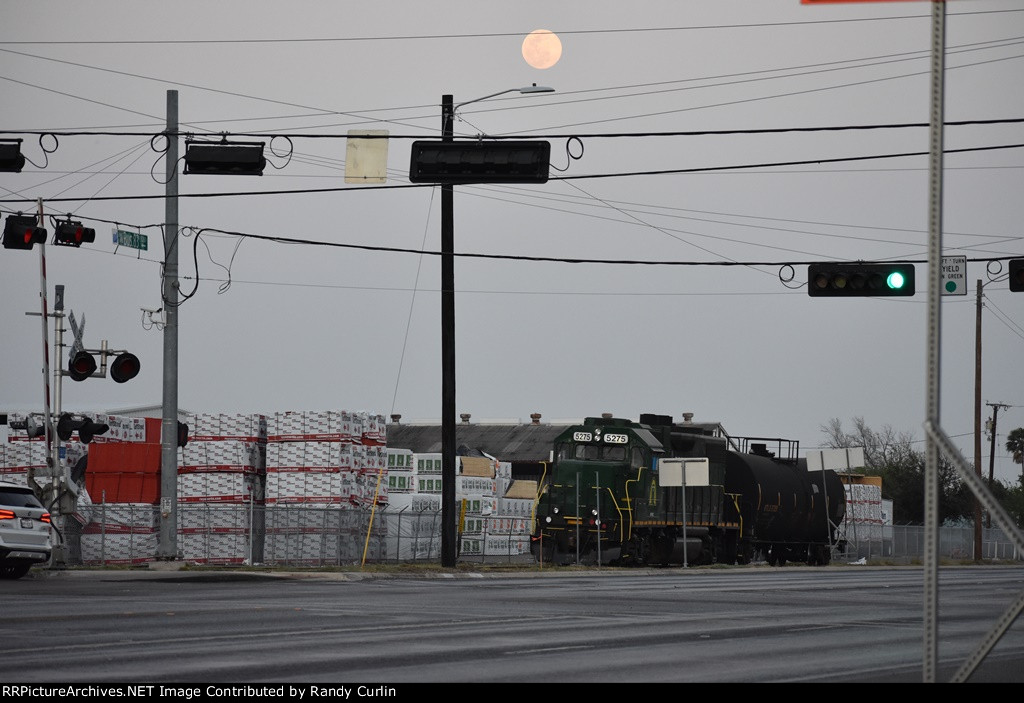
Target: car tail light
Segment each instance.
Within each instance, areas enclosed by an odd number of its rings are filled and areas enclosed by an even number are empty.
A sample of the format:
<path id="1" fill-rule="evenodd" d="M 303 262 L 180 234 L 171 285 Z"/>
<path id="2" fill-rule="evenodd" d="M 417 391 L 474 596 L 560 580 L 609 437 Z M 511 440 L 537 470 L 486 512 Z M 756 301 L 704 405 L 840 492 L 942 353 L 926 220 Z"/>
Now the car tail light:
<path id="1" fill-rule="evenodd" d="M 41 521 L 48 524 L 51 523 L 51 517 L 49 513 L 43 513 L 40 518 Z"/>
<path id="2" fill-rule="evenodd" d="M 11 519 L 15 519 L 15 514 L 12 510 L 0 509 L 0 520 Z"/>

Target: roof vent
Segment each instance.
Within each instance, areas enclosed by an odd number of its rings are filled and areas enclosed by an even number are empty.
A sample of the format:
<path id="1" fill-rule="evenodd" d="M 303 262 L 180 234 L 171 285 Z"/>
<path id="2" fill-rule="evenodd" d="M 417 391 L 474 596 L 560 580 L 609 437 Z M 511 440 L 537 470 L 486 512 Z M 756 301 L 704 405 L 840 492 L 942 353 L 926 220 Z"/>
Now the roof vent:
<path id="1" fill-rule="evenodd" d="M 613 418 L 613 414 L 611 413 L 602 413 L 601 417 L 605 419 L 609 419 Z"/>
<path id="2" fill-rule="evenodd" d="M 540 424 L 541 414 L 539 413 L 531 413 L 530 416 L 533 425 L 534 424 Z"/>
<path id="3" fill-rule="evenodd" d="M 390 417 L 393 424 L 399 424 L 399 422 L 401 418 L 401 414 L 391 414 Z"/>
<path id="4" fill-rule="evenodd" d="M 690 412 L 684 412 L 683 414 L 682 412 L 683 422 L 686 423 L 691 423 L 694 415 L 694 413 Z"/>
<path id="5" fill-rule="evenodd" d="M 460 417 L 463 423 L 468 424 L 469 424 L 471 415 L 468 413 L 461 413 Z"/>

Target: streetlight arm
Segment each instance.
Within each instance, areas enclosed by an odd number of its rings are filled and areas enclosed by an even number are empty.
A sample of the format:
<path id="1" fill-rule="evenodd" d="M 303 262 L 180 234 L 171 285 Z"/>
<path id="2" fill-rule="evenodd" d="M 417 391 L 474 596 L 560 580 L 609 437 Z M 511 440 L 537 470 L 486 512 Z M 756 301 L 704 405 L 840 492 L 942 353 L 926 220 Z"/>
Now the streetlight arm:
<path id="1" fill-rule="evenodd" d="M 508 89 L 472 100 L 464 102 L 458 104 L 454 106 L 453 112 L 466 105 L 473 103 L 478 102 L 498 96 L 512 92 L 515 92 L 519 89 Z"/>
<path id="2" fill-rule="evenodd" d="M 523 94 L 554 92 L 553 88 L 531 84 L 533 85 L 517 88 L 513 88 L 505 90 L 475 99 L 457 104 L 453 109 L 453 113 L 463 106 L 473 103 L 478 102 L 512 92 L 517 92 Z"/>

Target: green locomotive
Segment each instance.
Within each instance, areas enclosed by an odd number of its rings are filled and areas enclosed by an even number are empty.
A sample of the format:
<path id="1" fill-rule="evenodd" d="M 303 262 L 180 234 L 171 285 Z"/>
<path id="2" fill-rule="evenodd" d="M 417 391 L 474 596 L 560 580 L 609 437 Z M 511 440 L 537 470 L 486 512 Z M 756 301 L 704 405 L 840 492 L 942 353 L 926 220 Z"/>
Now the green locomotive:
<path id="1" fill-rule="evenodd" d="M 673 422 L 670 416 L 643 414 L 638 422 L 612 417 L 592 417 L 560 434 L 555 441 L 553 461 L 541 482 L 531 546 L 536 558 L 544 563 L 578 563 L 632 565 L 747 563 L 762 558 L 775 566 L 798 560 L 813 565 L 829 564 L 837 529 L 845 514 L 845 490 L 835 471 L 807 471 L 806 460 L 798 458 L 798 443 L 790 440 L 728 437 L 698 424 Z"/>

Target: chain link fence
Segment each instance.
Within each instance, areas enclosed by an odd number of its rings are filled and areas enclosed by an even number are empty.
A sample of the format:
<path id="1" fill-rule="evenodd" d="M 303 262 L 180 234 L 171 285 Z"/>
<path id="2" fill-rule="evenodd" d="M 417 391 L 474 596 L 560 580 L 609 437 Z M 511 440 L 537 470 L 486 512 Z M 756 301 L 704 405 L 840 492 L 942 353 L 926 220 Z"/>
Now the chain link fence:
<path id="1" fill-rule="evenodd" d="M 833 558 L 851 562 L 860 559 L 877 560 L 910 561 L 924 559 L 925 531 L 924 526 L 859 525 L 848 530 L 846 549 L 838 550 Z M 952 560 L 971 560 L 975 558 L 974 552 L 975 532 L 973 526 L 944 527 L 938 530 L 939 557 Z M 981 560 L 1024 560 L 1024 555 L 999 528 L 981 528 Z"/>
<path id="2" fill-rule="evenodd" d="M 256 564 L 313 567 L 341 566 L 364 563 L 408 563 L 441 561 L 441 511 L 358 507 L 346 505 L 276 505 L 196 503 L 179 503 L 177 514 L 177 555 L 184 561 L 202 564 Z M 70 565 L 133 565 L 154 560 L 159 540 L 159 508 L 151 504 L 93 504 L 86 524 L 66 517 L 62 529 Z M 458 546 L 460 561 L 530 562 L 530 519 L 522 516 L 488 516 L 467 514 L 461 517 Z"/>
<path id="3" fill-rule="evenodd" d="M 325 567 L 361 564 L 440 562 L 442 513 L 438 510 L 391 509 L 333 505 L 180 504 L 177 513 L 177 553 L 183 561 L 200 564 L 255 564 L 310 567 Z M 154 561 L 159 541 L 159 514 L 157 506 L 142 504 L 95 504 L 87 524 L 65 517 L 62 529 L 70 565 L 132 565 Z M 522 516 L 461 515 L 459 522 L 458 559 L 463 562 L 533 564 L 529 548 L 532 519 Z M 911 563 L 924 558 L 925 528 L 921 526 L 859 525 L 848 531 L 845 545 L 833 553 L 833 562 L 884 561 Z M 939 528 L 939 557 L 952 560 L 974 560 L 974 528 L 968 526 Z M 982 529 L 982 560 L 1024 560 L 1020 551 L 999 528 Z"/>

